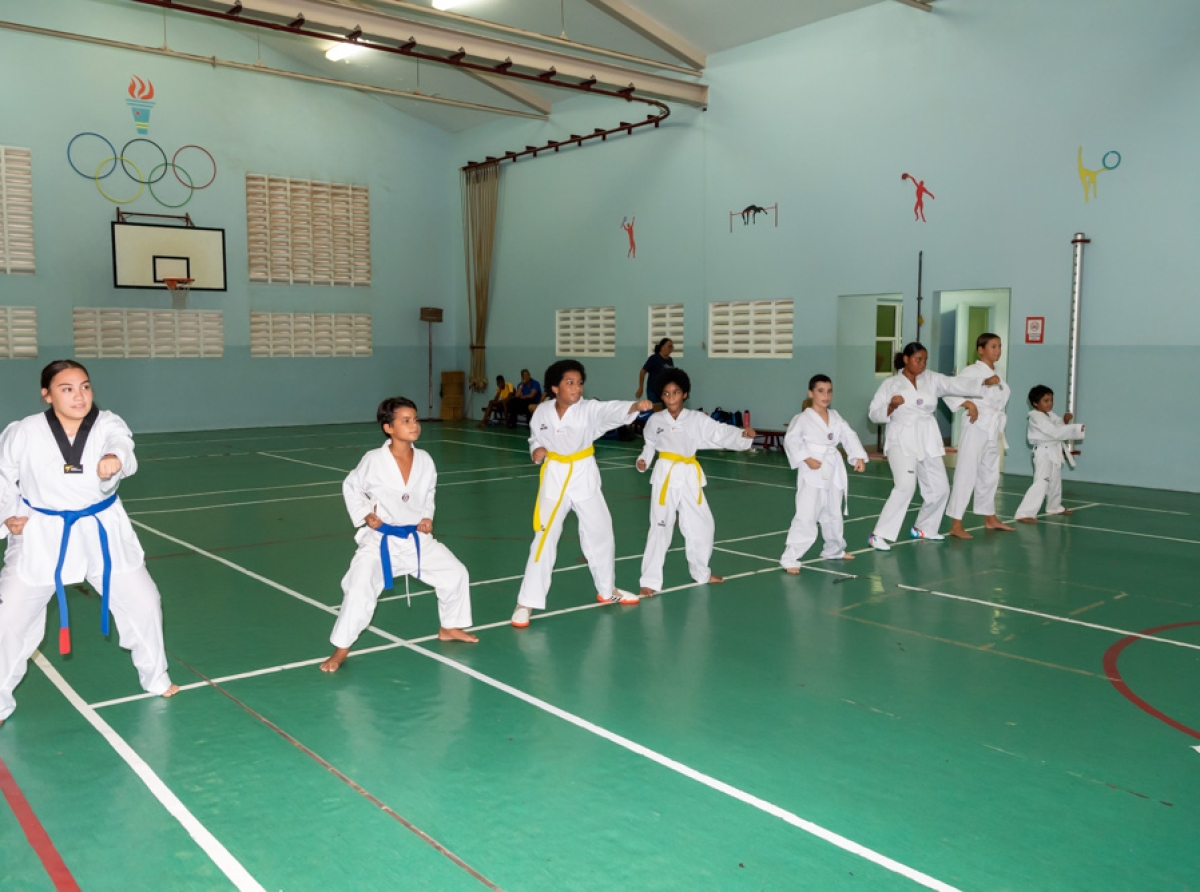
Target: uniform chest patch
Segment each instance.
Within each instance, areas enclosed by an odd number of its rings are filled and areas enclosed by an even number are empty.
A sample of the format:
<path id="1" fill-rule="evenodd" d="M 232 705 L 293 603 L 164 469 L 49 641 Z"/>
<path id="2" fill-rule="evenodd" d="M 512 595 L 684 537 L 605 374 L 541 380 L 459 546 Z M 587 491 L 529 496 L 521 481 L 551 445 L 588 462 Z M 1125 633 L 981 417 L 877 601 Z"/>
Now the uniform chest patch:
<path id="1" fill-rule="evenodd" d="M 409 493 L 404 493 L 402 496 L 402 501 L 405 502 L 409 501 L 410 497 Z"/>
<path id="2" fill-rule="evenodd" d="M 831 441 L 834 439 L 834 435 L 830 432 L 827 436 L 827 439 Z"/>
<path id="3" fill-rule="evenodd" d="M 924 400 L 922 398 L 918 398 L 915 403 L 919 406 L 924 404 Z"/>

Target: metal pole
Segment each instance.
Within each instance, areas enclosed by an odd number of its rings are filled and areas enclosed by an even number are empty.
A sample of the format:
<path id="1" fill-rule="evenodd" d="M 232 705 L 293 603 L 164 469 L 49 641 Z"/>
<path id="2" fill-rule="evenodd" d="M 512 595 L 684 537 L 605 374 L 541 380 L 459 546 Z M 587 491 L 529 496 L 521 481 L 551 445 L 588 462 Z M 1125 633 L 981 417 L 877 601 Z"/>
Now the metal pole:
<path id="1" fill-rule="evenodd" d="M 922 303 L 923 299 L 922 294 L 923 258 L 923 251 L 920 251 L 918 257 L 918 283 L 917 306 L 917 328 L 915 341 L 920 342 L 921 328 L 923 323 L 922 310 Z"/>
<path id="2" fill-rule="evenodd" d="M 1076 233 L 1071 241 L 1074 247 L 1071 310 L 1068 349 L 1068 372 L 1066 402 L 1066 411 L 1074 415 L 1076 408 L 1078 385 L 1078 364 L 1080 316 L 1083 270 L 1083 246 L 1091 241 L 1082 233 Z"/>
<path id="3" fill-rule="evenodd" d="M 432 420 L 433 416 L 432 410 L 433 404 L 433 364 L 432 321 L 428 322 L 429 334 L 428 359 L 428 378 L 429 382 L 428 389 L 428 418 Z"/>

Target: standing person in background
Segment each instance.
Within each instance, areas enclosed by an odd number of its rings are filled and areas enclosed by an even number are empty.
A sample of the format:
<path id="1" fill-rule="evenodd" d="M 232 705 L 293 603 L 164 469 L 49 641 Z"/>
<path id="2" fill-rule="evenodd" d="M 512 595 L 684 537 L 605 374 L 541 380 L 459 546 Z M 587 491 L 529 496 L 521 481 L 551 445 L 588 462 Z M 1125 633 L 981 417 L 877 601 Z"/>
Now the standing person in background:
<path id="1" fill-rule="evenodd" d="M 639 375 L 639 382 L 635 395 L 639 400 L 644 392 L 656 410 L 661 409 L 661 394 L 657 379 L 663 369 L 675 367 L 671 356 L 674 346 L 670 338 L 663 338 L 658 343 L 653 353 L 642 366 Z"/>
<path id="2" fill-rule="evenodd" d="M 1047 515 L 1072 514 L 1070 510 L 1063 507 L 1061 490 L 1062 464 L 1065 459 L 1070 466 L 1075 467 L 1069 443 L 1084 438 L 1086 426 L 1073 424 L 1073 413 L 1067 413 L 1061 418 L 1053 412 L 1054 392 L 1046 386 L 1039 384 L 1031 389 L 1028 396 L 1032 409 L 1028 416 L 1027 440 L 1033 447 L 1034 474 L 1032 483 L 1016 512 L 1015 519 L 1023 523 L 1037 523 L 1037 514 L 1045 498 Z"/>

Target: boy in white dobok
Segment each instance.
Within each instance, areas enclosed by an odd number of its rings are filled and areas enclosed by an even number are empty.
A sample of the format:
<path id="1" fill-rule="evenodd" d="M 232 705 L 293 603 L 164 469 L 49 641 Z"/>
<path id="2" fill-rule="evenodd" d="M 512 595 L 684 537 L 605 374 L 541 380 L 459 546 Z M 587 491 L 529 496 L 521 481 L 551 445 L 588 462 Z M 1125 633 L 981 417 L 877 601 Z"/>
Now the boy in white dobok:
<path id="1" fill-rule="evenodd" d="M 963 539 L 974 538 L 964 529 L 962 520 L 973 491 L 975 514 L 983 516 L 985 530 L 1014 531 L 996 517 L 995 498 L 999 480 L 1000 455 L 1007 447 L 1004 431 L 1007 419 L 1004 411 L 1012 391 L 1002 379 L 995 385 L 985 389 L 982 399 L 974 401 L 959 397 L 947 396 L 944 401 L 952 412 L 964 408 L 967 417 L 961 428 L 954 479 L 946 511 L 952 522 L 947 535 Z M 999 375 L 995 367 L 1002 354 L 1002 340 L 997 334 L 986 332 L 977 337 L 976 348 L 978 361 L 962 370 L 960 377 L 986 379 Z"/>
<path id="2" fill-rule="evenodd" d="M 0 439 L 0 517 L 4 517 L 0 538 L 8 538 L 0 580 L 0 726 L 16 708 L 13 692 L 26 673 L 28 661 L 44 637 L 48 602 L 57 592 L 60 618 L 59 652 L 71 652 L 65 586 L 87 579 L 101 595 L 101 631 L 108 635 L 110 610 L 118 629 L 120 647 L 130 651 L 144 691 L 169 698 L 179 690 L 168 677 L 159 591 L 146 569 L 143 550 L 117 494 L 119 482 L 137 472 L 132 434 L 119 416 L 95 407 L 88 370 L 71 359 L 48 363 L 41 375 L 41 396 L 51 408 L 8 425 Z"/>
<path id="3" fill-rule="evenodd" d="M 780 564 L 789 574 L 799 574 L 802 557 L 816 540 L 819 522 L 824 541 L 821 558 L 851 560 L 855 557 L 847 552 L 843 531 L 843 514 L 848 513 L 848 476 L 838 449 L 839 444 L 845 449 L 847 461 L 859 473 L 864 472 L 868 457 L 857 435 L 838 413 L 830 408 L 833 395 L 832 381 L 829 377 L 818 373 L 810 379 L 808 393 L 811 406 L 795 416 L 789 424 L 784 437 L 784 447 L 790 466 L 798 471 L 795 515 L 790 527 Z"/>
<path id="4" fill-rule="evenodd" d="M 541 403 L 530 418 L 530 447 L 533 463 L 543 465 L 533 516 L 534 537 L 511 623 L 518 628 L 528 627 L 533 609 L 544 609 L 553 574 L 558 542 L 568 513 L 576 512 L 581 548 L 588 563 L 597 592 L 597 600 L 603 603 L 638 604 L 638 595 L 615 588 L 615 546 L 611 516 L 602 493 L 599 469 L 594 458 L 594 441 L 608 431 L 632 422 L 638 414 L 653 407 L 648 399 L 636 402 L 583 400 L 585 370 L 577 360 L 560 360 L 547 368 L 543 381 L 546 391 L 555 399 Z"/>
<path id="5" fill-rule="evenodd" d="M 649 532 L 642 562 L 639 594 L 644 597 L 652 596 L 662 588 L 664 561 L 672 539 L 677 518 L 685 544 L 685 552 L 691 577 L 697 583 L 722 583 L 724 578 L 712 574 L 709 566 L 714 546 L 715 523 L 703 490 L 707 480 L 695 454 L 700 449 L 750 450 L 756 435 L 754 430 L 720 423 L 705 414 L 684 408 L 690 389 L 690 378 L 683 370 L 671 368 L 661 372 L 656 383 L 665 409 L 648 418 L 644 430 L 645 446 L 636 463 L 638 470 L 644 473 L 654 460 L 656 450 L 659 459 L 651 479 L 652 490 Z"/>
<path id="6" fill-rule="evenodd" d="M 1030 390 L 1028 398 L 1033 410 L 1029 413 L 1027 439 L 1033 447 L 1034 474 L 1032 483 L 1016 512 L 1015 519 L 1024 523 L 1037 523 L 1037 515 L 1044 499 L 1046 503 L 1046 514 L 1070 514 L 1074 513 L 1063 507 L 1061 488 L 1062 466 L 1064 459 L 1073 467 L 1074 461 L 1069 445 L 1070 441 L 1083 440 L 1085 433 L 1085 425 L 1071 423 L 1074 416 L 1069 412 L 1061 418 L 1053 412 L 1054 394 L 1050 388 L 1039 384 Z"/>
<path id="7" fill-rule="evenodd" d="M 413 445 L 422 433 L 415 404 L 402 396 L 384 400 L 377 409 L 377 420 L 389 441 L 367 453 L 343 483 L 343 497 L 352 523 L 360 528 L 355 537 L 358 548 L 341 583 L 344 595 L 342 605 L 330 639 L 336 650 L 319 668 L 325 672 L 335 672 L 345 662 L 354 643 L 370 622 L 382 590 L 391 589 L 393 579 L 410 574 L 431 585 L 436 591 L 440 623 L 438 639 L 477 642 L 477 637 L 464 630 L 472 624 L 468 572 L 447 547 L 432 537 L 437 471 L 429 455 Z"/>

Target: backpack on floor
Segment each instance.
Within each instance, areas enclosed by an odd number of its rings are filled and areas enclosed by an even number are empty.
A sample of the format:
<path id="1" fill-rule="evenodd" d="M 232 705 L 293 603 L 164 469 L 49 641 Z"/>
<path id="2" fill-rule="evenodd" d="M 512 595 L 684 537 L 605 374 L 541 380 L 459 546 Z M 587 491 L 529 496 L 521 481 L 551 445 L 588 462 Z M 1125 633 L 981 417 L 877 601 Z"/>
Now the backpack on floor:
<path id="1" fill-rule="evenodd" d="M 719 406 L 715 411 L 711 413 L 711 417 L 719 423 L 730 424 L 734 424 L 734 413 L 722 409 Z"/>

